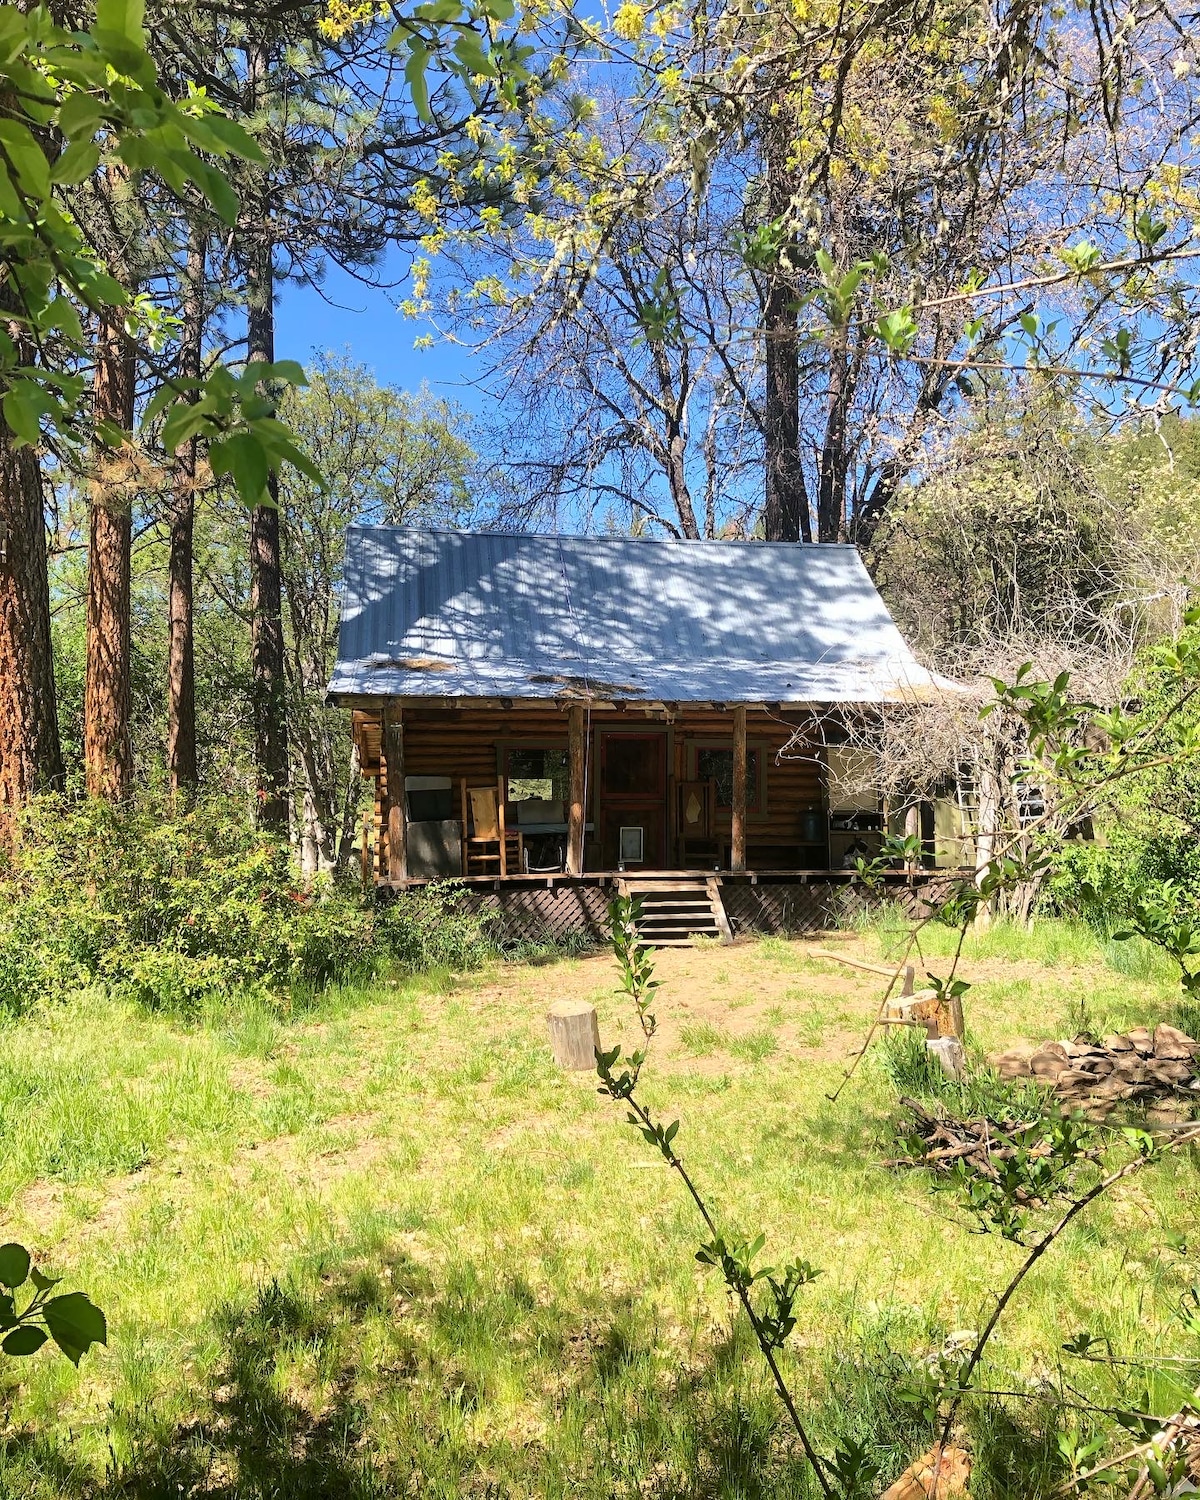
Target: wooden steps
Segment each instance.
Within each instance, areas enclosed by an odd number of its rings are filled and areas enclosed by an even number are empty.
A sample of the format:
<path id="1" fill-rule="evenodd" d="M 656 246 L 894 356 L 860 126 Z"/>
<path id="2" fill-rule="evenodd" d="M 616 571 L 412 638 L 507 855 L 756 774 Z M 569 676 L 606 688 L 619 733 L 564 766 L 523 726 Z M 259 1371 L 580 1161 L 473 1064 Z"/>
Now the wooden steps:
<path id="1" fill-rule="evenodd" d="M 664 878 L 660 875 L 643 878 L 627 875 L 618 883 L 622 893 L 639 898 L 642 906 L 639 934 L 652 947 L 691 946 L 696 936 L 727 942 L 732 941 L 732 932 L 723 904 L 719 878 L 698 873 L 695 877 Z"/>

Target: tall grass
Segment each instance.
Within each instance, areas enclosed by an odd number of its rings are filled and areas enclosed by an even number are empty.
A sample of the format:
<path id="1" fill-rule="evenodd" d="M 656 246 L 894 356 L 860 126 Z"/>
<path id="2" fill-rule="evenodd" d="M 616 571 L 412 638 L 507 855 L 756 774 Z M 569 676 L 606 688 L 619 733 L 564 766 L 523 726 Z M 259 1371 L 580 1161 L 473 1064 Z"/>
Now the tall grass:
<path id="1" fill-rule="evenodd" d="M 107 1309 L 112 1344 L 74 1368 L 43 1357 L 0 1368 L 7 1420 L 0 1442 L 0 1494 L 31 1500 L 159 1500 L 215 1495 L 260 1500 L 418 1496 L 792 1500 L 813 1494 L 742 1323 L 694 1260 L 702 1230 L 670 1175 L 584 1076 L 563 1075 L 547 1054 L 542 993 L 585 994 L 598 1005 L 602 1036 L 621 1036 L 627 1018 L 587 964 L 567 960 L 503 987 L 476 976 L 331 989 L 287 1016 L 240 1001 L 189 1026 L 100 994 L 40 1011 L 0 1029 L 0 1179 L 9 1236 L 23 1238 Z M 864 1022 L 874 1003 L 788 966 L 749 947 L 689 955 L 686 995 L 668 982 L 655 1000 L 662 1020 L 685 997 L 692 1034 L 657 1047 L 644 1086 L 657 1107 L 681 1120 L 679 1143 L 731 1233 L 766 1231 L 773 1263 L 804 1255 L 824 1272 L 805 1293 L 784 1362 L 823 1448 L 857 1440 L 882 1470 L 875 1494 L 932 1440 L 929 1420 L 899 1393 L 957 1330 L 974 1328 L 1013 1266 L 1014 1248 L 972 1233 L 947 1195 L 931 1200 L 919 1178 L 884 1171 L 897 1089 L 946 1092 L 947 1082 L 918 1075 L 903 1039 L 875 1053 L 833 1104 L 846 1061 L 775 1037 L 763 995 L 770 973 L 794 1033 L 821 1027 L 841 1005 Z M 977 1459 L 975 1500 L 1040 1500 L 1064 1477 L 1046 1438 L 1055 1417 L 1039 1381 L 1077 1325 L 1142 1354 L 1177 1348 L 1175 1309 L 1195 1271 L 1185 1257 L 1164 1252 L 1143 1272 L 1160 1227 L 1188 1221 L 1200 1207 L 1193 1167 L 1139 1177 L 1135 1195 L 1090 1217 L 1087 1237 L 1063 1240 L 1008 1315 L 985 1377 L 996 1389 L 1037 1390 L 1041 1407 L 1010 1399 L 967 1415 Z M 708 1019 L 732 990 L 758 1004 L 745 1057 L 724 1070 L 696 1066 L 694 1045 L 732 1050 L 734 1037 Z M 1011 1026 L 1008 1006 L 1045 1007 L 1062 974 L 1021 965 L 1030 994 L 997 1001 L 987 1024 Z M 1071 1370 L 1082 1400 L 1137 1407 L 1143 1393 L 1102 1388 L 1093 1369 Z"/>

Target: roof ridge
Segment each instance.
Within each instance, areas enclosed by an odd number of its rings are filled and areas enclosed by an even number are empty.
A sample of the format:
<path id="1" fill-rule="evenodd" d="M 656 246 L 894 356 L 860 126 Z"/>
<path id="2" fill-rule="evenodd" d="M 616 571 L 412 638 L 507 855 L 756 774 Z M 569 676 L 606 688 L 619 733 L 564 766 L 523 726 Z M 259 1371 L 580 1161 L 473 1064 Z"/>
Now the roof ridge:
<path id="1" fill-rule="evenodd" d="M 827 550 L 848 550 L 858 553 L 856 544 L 849 542 L 812 542 L 772 541 L 756 538 L 693 538 L 650 536 L 641 537 L 591 533 L 531 532 L 511 530 L 477 529 L 355 522 L 348 524 L 347 530 L 370 532 L 393 532 L 416 536 L 457 536 L 478 538 L 491 537 L 547 542 L 628 543 L 697 547 L 739 548 L 743 547 Z"/>

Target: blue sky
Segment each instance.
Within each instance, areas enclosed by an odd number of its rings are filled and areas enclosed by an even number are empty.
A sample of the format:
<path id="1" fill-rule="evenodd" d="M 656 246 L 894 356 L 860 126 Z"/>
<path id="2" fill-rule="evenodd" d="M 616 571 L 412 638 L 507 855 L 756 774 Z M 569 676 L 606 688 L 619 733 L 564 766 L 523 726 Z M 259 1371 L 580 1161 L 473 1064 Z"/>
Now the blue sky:
<path id="1" fill-rule="evenodd" d="M 321 289 L 287 283 L 280 288 L 276 317 L 276 359 L 293 358 L 307 364 L 315 351 L 345 352 L 371 369 L 379 383 L 414 390 L 426 381 L 435 394 L 455 400 L 473 413 L 482 410 L 486 397 L 471 385 L 472 359 L 456 346 L 439 343 L 427 350 L 413 349 L 414 340 L 424 331 L 423 326 L 403 316 L 397 309 L 404 288 L 373 289 L 330 264 Z"/>

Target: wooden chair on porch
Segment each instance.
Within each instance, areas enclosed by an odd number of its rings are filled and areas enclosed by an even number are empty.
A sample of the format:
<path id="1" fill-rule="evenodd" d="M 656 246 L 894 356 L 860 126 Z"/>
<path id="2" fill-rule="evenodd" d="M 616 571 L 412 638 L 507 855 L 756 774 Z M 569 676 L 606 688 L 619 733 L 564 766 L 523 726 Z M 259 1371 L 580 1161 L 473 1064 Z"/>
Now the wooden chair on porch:
<path id="1" fill-rule="evenodd" d="M 462 782 L 463 875 L 496 874 L 503 877 L 523 870 L 523 838 L 519 832 L 506 830 L 503 785 L 468 786 L 465 777 Z"/>

